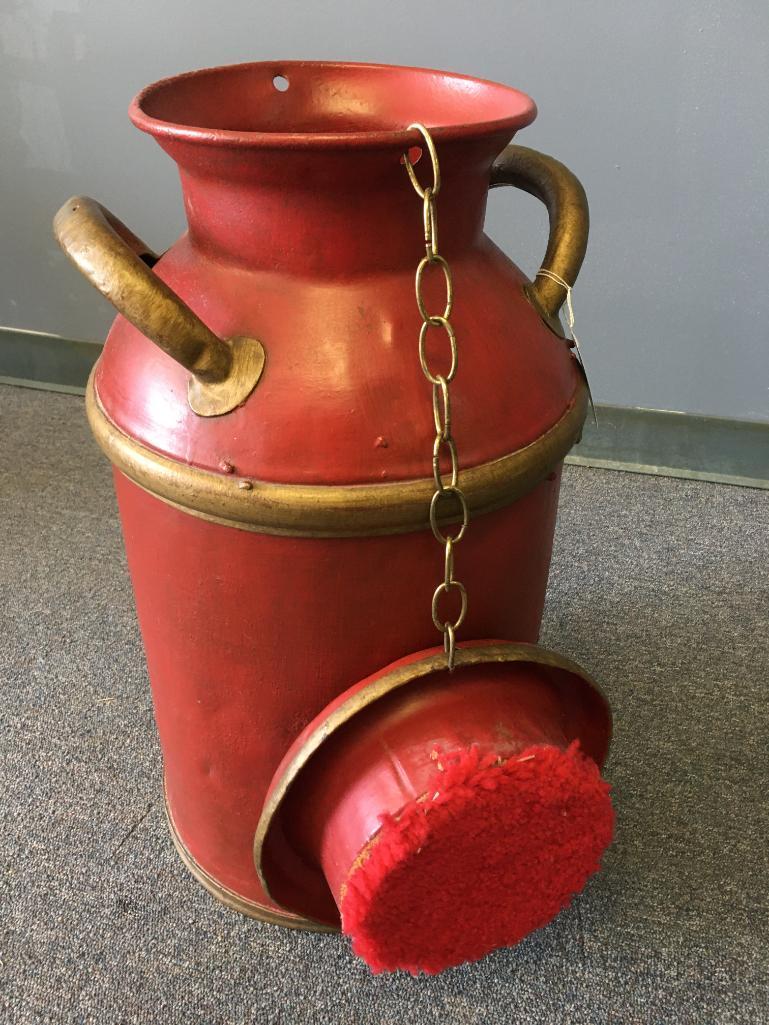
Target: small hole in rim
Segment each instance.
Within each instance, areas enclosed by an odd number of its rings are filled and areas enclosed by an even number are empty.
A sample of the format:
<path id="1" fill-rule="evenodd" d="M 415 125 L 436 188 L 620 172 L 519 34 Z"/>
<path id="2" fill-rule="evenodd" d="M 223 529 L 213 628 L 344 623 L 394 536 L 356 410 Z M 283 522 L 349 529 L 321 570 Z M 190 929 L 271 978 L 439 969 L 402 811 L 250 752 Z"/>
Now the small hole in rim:
<path id="1" fill-rule="evenodd" d="M 272 83 L 275 89 L 280 92 L 284 92 L 288 90 L 289 86 L 289 81 L 284 75 L 277 75 L 273 77 Z"/>
<path id="2" fill-rule="evenodd" d="M 423 154 L 422 146 L 413 146 L 408 149 L 406 156 L 407 155 L 409 161 L 412 165 L 416 165 L 420 160 Z M 401 156 L 401 163 L 405 165 L 405 157 Z"/>

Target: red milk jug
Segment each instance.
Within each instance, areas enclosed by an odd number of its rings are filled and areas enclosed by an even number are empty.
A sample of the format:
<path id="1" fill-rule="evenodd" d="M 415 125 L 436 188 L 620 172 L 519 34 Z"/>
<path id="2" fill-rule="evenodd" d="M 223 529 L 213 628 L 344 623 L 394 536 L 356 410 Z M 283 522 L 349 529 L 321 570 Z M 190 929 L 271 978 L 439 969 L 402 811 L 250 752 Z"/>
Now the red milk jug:
<path id="1" fill-rule="evenodd" d="M 98 202 L 80 197 L 65 203 L 54 223 L 61 246 L 119 311 L 89 383 L 86 402 L 92 430 L 111 461 L 164 758 L 166 804 L 173 840 L 188 869 L 223 903 L 255 918 L 301 928 L 344 929 L 372 968 L 433 972 L 510 943 L 552 918 L 597 868 L 613 827 L 608 788 L 600 775 L 610 736 L 610 710 L 594 682 L 575 664 L 536 645 L 545 594 L 563 458 L 580 434 L 586 411 L 587 386 L 557 316 L 584 256 L 588 216 L 583 189 L 562 164 L 509 141 L 536 116 L 533 101 L 516 90 L 486 81 L 424 69 L 338 63 L 282 62 L 215 68 L 167 79 L 142 91 L 129 114 L 178 164 L 189 230 L 159 258 Z M 488 189 L 507 183 L 540 197 L 550 214 L 550 238 L 540 274 L 531 283 L 482 232 Z"/>

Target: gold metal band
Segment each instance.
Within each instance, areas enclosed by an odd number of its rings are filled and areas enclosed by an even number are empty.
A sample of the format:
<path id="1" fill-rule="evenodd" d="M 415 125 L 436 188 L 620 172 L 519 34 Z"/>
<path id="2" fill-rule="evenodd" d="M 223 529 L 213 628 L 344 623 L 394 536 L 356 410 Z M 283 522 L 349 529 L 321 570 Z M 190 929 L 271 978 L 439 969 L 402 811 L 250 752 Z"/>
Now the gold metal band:
<path id="1" fill-rule="evenodd" d="M 107 416 L 98 400 L 93 371 L 86 392 L 86 410 L 95 439 L 113 464 L 131 480 L 160 499 L 193 515 L 229 526 L 262 533 L 308 537 L 346 537 L 384 535 L 422 530 L 427 527 L 434 484 L 433 477 L 393 483 L 338 486 L 285 484 L 221 474 L 184 464 L 154 451 L 122 432 Z M 531 490 L 562 460 L 580 436 L 587 409 L 587 391 L 581 378 L 570 405 L 553 427 L 530 444 L 510 454 L 462 471 L 463 490 L 472 516 L 503 508 Z M 462 510 L 458 508 L 440 519 L 445 524 L 462 520 Z"/>

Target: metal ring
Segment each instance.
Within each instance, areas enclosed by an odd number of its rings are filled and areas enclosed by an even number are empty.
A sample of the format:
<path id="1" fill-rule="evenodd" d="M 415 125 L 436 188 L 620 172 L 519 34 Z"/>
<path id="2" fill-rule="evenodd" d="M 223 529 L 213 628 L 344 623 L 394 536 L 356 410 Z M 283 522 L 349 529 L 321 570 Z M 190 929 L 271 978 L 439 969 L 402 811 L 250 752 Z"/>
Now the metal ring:
<path id="1" fill-rule="evenodd" d="M 408 131 L 415 130 L 421 134 L 431 159 L 433 175 L 433 182 L 431 187 L 433 197 L 440 193 L 441 180 L 439 163 L 434 143 L 427 128 L 422 123 L 413 123 L 408 126 Z M 419 197 L 424 199 L 426 189 L 422 187 L 417 178 L 407 150 L 403 155 L 405 166 L 412 184 Z"/>
<path id="2" fill-rule="evenodd" d="M 441 544 L 446 544 L 450 538 L 455 545 L 461 541 L 465 533 L 469 520 L 469 513 L 464 493 L 456 486 L 444 486 L 443 490 L 436 490 L 431 500 L 430 509 L 430 524 L 434 535 Z M 437 505 L 441 498 L 454 496 L 460 504 L 462 512 L 462 521 L 460 529 L 456 535 L 444 535 L 441 531 L 438 524 Z"/>
<path id="3" fill-rule="evenodd" d="M 433 449 L 433 476 L 437 491 L 444 492 L 448 487 L 456 489 L 458 481 L 458 455 L 454 439 L 450 436 L 444 438 L 440 433 L 435 438 Z M 448 449 L 451 463 L 451 477 L 449 485 L 445 485 L 440 467 L 440 459 L 441 449 L 444 445 Z"/>
<path id="4" fill-rule="evenodd" d="M 420 331 L 419 340 L 419 359 L 424 374 L 433 385 L 438 385 L 439 377 L 443 376 L 447 383 L 452 381 L 456 374 L 458 358 L 456 338 L 453 328 L 445 317 L 436 316 L 424 321 Z M 448 373 L 444 375 L 433 375 L 428 366 L 425 351 L 425 340 L 429 327 L 443 327 L 449 338 L 451 354 L 451 365 Z"/>
<path id="5" fill-rule="evenodd" d="M 443 581 L 437 586 L 434 592 L 432 602 L 432 615 L 433 621 L 437 629 L 443 633 L 450 624 L 456 632 L 462 624 L 467 612 L 468 602 L 466 588 L 458 581 L 452 579 L 447 586 Z M 453 624 L 441 621 L 438 617 L 438 602 L 442 593 L 448 593 L 452 588 L 456 588 L 459 592 L 461 597 L 461 607 L 459 615 Z"/>
<path id="6" fill-rule="evenodd" d="M 425 268 L 432 264 L 439 264 L 444 274 L 447 296 L 444 310 L 441 316 L 444 321 L 450 317 L 453 305 L 453 281 L 449 265 L 443 257 L 437 254 L 427 254 L 420 262 L 416 271 L 415 286 L 417 305 L 424 321 L 438 319 L 427 312 L 422 293 L 422 281 Z"/>
<path id="7" fill-rule="evenodd" d="M 433 384 L 433 411 L 436 433 L 443 439 L 449 438 L 451 431 L 451 401 L 446 378 L 441 375 L 437 375 L 437 383 Z M 442 412 L 440 406 L 439 397 L 442 401 Z"/>
<path id="8" fill-rule="evenodd" d="M 447 658 L 447 667 L 449 672 L 453 672 L 455 664 L 456 648 L 455 629 L 452 624 L 446 624 L 445 628 L 443 632 L 444 636 L 444 648 Z"/>
<path id="9" fill-rule="evenodd" d="M 438 256 L 438 229 L 437 212 L 434 200 L 434 196 L 431 188 L 427 188 L 425 192 L 423 203 L 423 211 L 424 233 L 425 243 L 428 255 Z"/>
<path id="10" fill-rule="evenodd" d="M 454 577 L 454 554 L 453 550 L 454 542 L 452 538 L 448 538 L 445 545 L 444 562 L 444 583 L 448 586 Z"/>

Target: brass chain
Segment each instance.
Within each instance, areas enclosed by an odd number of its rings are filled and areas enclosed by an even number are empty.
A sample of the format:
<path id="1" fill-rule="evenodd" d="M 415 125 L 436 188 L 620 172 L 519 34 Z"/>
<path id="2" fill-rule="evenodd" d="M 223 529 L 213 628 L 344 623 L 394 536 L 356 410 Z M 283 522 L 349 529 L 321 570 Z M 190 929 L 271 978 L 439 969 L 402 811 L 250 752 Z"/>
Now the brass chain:
<path id="1" fill-rule="evenodd" d="M 450 319 L 454 299 L 452 275 L 448 263 L 438 250 L 438 225 L 436 201 L 441 185 L 440 169 L 435 145 L 427 128 L 421 123 L 409 124 L 409 130 L 418 130 L 423 137 L 432 165 L 433 182 L 425 188 L 420 183 L 408 154 L 404 152 L 403 159 L 411 183 L 423 203 L 423 221 L 426 255 L 421 259 L 417 268 L 415 282 L 417 304 L 422 321 L 418 346 L 419 360 L 424 375 L 432 387 L 432 407 L 436 433 L 432 454 L 432 464 L 435 487 L 430 506 L 429 519 L 434 538 L 444 547 L 444 577 L 433 593 L 431 610 L 434 625 L 443 635 L 449 671 L 454 669 L 456 646 L 456 633 L 466 617 L 468 602 L 466 588 L 454 575 L 454 548 L 465 536 L 469 515 L 467 501 L 459 483 L 459 468 L 457 447 L 452 434 L 452 418 L 450 384 L 455 378 L 458 365 L 457 341 Z M 423 280 L 427 267 L 439 267 L 444 277 L 446 292 L 445 306 L 441 314 L 429 314 L 423 295 Z M 431 328 L 443 330 L 448 341 L 450 360 L 449 370 L 444 374 L 432 373 L 426 351 L 427 336 Z M 453 590 L 458 593 L 461 601 L 459 614 L 454 621 L 442 619 L 439 612 L 440 598 Z M 438 517 L 449 515 L 458 504 L 462 522 L 456 534 L 443 533 Z M 440 466 L 442 456 L 449 458 L 450 472 L 446 482 Z"/>

